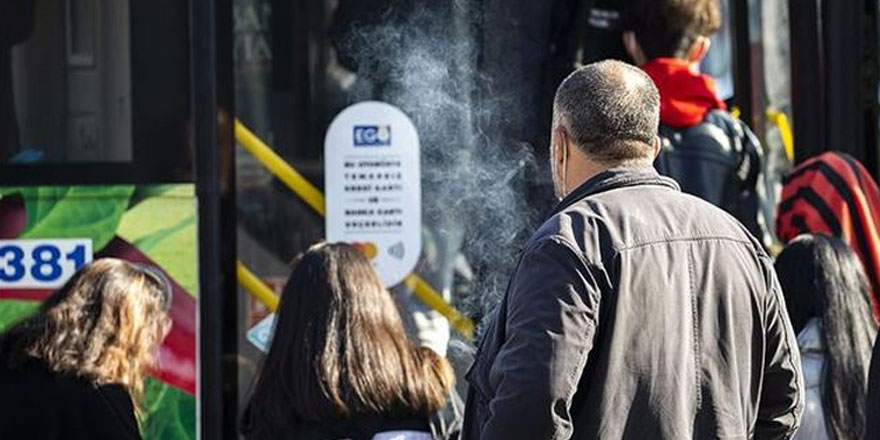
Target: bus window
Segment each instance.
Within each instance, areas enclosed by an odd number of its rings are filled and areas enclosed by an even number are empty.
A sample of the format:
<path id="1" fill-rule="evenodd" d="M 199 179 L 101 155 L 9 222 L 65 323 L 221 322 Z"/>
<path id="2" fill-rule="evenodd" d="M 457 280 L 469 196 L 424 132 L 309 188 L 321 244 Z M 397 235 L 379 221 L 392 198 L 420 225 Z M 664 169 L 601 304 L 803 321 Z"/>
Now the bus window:
<path id="1" fill-rule="evenodd" d="M 193 153 L 189 104 L 188 3 L 170 0 L 101 1 L 97 0 L 10 0 L 0 3 L 0 81 L 0 163 L 8 165 L 35 164 L 117 164 L 129 171 L 136 169 L 140 181 L 191 181 Z M 121 174 L 123 180 L 132 173 Z"/>

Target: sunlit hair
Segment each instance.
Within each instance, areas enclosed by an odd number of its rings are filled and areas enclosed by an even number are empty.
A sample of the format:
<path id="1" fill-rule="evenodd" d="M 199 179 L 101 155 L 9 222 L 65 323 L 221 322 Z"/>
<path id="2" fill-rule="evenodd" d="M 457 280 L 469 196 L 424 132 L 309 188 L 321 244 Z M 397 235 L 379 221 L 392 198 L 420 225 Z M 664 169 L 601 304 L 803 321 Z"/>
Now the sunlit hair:
<path id="1" fill-rule="evenodd" d="M 865 408 L 867 388 L 867 378 L 877 326 L 873 316 L 868 290 L 868 283 L 858 256 L 841 239 L 804 233 L 791 241 L 777 259 L 776 268 L 794 330 L 799 333 L 813 317 L 821 320 L 823 346 L 825 350 L 822 393 L 823 409 L 831 438 L 841 440 L 862 438 L 865 426 Z"/>
<path id="2" fill-rule="evenodd" d="M 630 0 L 628 4 L 627 23 L 625 27 L 635 32 L 641 48 L 649 60 L 666 57 L 687 58 L 689 49 L 699 36 L 708 37 L 717 32 L 722 25 L 721 6 L 719 0 Z"/>
<path id="3" fill-rule="evenodd" d="M 401 319 L 389 293 L 380 282 L 369 260 L 354 247 L 343 244 L 318 244 L 298 258 L 283 293 L 269 353 L 265 359 L 248 410 L 256 423 L 282 427 L 301 421 L 319 422 L 343 419 L 354 415 L 379 414 L 405 417 L 428 416 L 444 407 L 455 378 L 447 361 L 429 349 L 416 347 L 406 337 Z"/>
<path id="4" fill-rule="evenodd" d="M 160 344 L 170 328 L 170 320 L 167 313 L 171 294 L 169 283 L 157 270 L 115 259 L 105 258 L 93 262 L 83 267 L 61 288 L 50 296 L 34 315 L 17 324 L 0 336 L 0 355 L 13 368 L 34 359 L 40 360 L 52 371 L 58 374 L 81 378 L 96 384 L 118 384 L 127 389 L 136 408 L 140 408 L 145 372 L 154 360 Z"/>

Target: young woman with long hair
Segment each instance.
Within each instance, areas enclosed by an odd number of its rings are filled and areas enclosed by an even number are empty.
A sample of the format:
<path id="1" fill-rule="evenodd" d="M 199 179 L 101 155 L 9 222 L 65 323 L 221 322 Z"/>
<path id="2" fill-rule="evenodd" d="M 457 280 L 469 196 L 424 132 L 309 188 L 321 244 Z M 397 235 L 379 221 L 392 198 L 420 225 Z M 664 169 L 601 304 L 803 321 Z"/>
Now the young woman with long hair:
<path id="1" fill-rule="evenodd" d="M 427 439 L 444 437 L 443 427 L 432 422 L 432 416 L 445 407 L 454 381 L 452 370 L 447 361 L 429 349 L 417 347 L 407 339 L 400 316 L 389 293 L 380 282 L 369 260 L 356 248 L 343 244 L 318 244 L 299 257 L 283 292 L 271 343 L 243 418 L 242 431 L 246 439 L 380 439 L 393 434 L 405 439 Z"/>
<path id="2" fill-rule="evenodd" d="M 777 259 L 776 268 L 794 330 L 797 332 L 807 390 L 806 409 L 796 439 L 822 439 L 853 440 L 863 438 L 866 424 L 865 408 L 868 376 L 874 339 L 877 333 L 877 324 L 873 317 L 869 286 L 860 260 L 847 244 L 837 238 L 808 234 L 799 236 L 790 242 Z"/>
<path id="3" fill-rule="evenodd" d="M 171 288 L 169 282 L 157 269 L 109 258 L 95 261 L 83 267 L 61 288 L 50 296 L 32 316 L 11 327 L 0 336 L 0 438 L 57 439 L 136 439 L 140 438 L 137 416 L 143 391 L 144 377 L 170 327 L 167 311 L 171 303 Z"/>

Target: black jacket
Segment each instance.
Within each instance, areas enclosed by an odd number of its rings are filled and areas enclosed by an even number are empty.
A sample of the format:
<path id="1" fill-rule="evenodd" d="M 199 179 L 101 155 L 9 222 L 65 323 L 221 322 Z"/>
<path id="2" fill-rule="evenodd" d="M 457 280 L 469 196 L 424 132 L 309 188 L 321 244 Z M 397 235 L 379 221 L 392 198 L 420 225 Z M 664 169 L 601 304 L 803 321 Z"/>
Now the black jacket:
<path id="1" fill-rule="evenodd" d="M 430 432 L 428 421 L 419 419 L 396 419 L 381 415 L 357 416 L 348 419 L 325 423 L 311 423 L 307 422 L 293 423 L 289 426 L 281 427 L 271 427 L 264 424 L 256 423 L 253 414 L 245 413 L 242 429 L 243 438 L 247 440 L 272 440 L 276 439 L 297 440 L 335 440 L 340 439 L 363 440 L 371 440 L 377 433 L 391 431 L 405 431 Z"/>
<path id="2" fill-rule="evenodd" d="M 463 402 L 457 393 L 453 393 L 446 408 L 429 418 L 415 417 L 394 417 L 380 414 L 366 415 L 356 415 L 350 418 L 324 423 L 317 422 L 297 421 L 295 416 L 291 416 L 288 426 L 274 426 L 272 422 L 253 411 L 251 405 L 246 408 L 242 417 L 240 429 L 242 436 L 247 440 L 270 440 L 274 439 L 301 440 L 330 440 L 337 439 L 370 440 L 378 433 L 392 431 L 410 431 L 430 433 L 434 440 L 448 440 L 457 439 L 461 429 L 461 414 Z"/>
<path id="3" fill-rule="evenodd" d="M 770 223 L 763 206 L 764 174 L 762 170 L 763 157 L 759 141 L 744 123 L 734 118 L 727 111 L 715 110 L 707 114 L 702 123 L 685 129 L 675 129 L 664 126 L 660 127 L 661 151 L 654 165 L 661 174 L 677 180 L 683 192 L 695 195 L 723 209 L 738 219 L 766 248 L 772 243 L 768 226 Z"/>
<path id="4" fill-rule="evenodd" d="M 866 434 L 864 438 L 869 440 L 880 439 L 880 337 L 875 344 L 871 367 L 869 375 L 869 382 L 868 399 L 866 411 Z"/>
<path id="5" fill-rule="evenodd" d="M 43 364 L 33 361 L 19 368 L 11 369 L 5 359 L 0 358 L 0 439 L 7 440 L 25 439 L 30 440 L 74 440 L 78 439 L 113 440 L 141 439 L 131 398 L 125 389 L 117 385 L 95 386 L 81 379 L 61 376 L 50 372 Z"/>
<path id="6" fill-rule="evenodd" d="M 675 183 L 650 169 L 626 170 L 611 170 L 594 177 L 568 196 L 528 242 L 494 321 L 488 327 L 467 378 L 471 386 L 465 416 L 464 439 L 579 439 L 790 438 L 799 424 L 804 402 L 799 353 L 772 263 L 756 240 L 731 216 L 700 199 L 681 193 Z"/>

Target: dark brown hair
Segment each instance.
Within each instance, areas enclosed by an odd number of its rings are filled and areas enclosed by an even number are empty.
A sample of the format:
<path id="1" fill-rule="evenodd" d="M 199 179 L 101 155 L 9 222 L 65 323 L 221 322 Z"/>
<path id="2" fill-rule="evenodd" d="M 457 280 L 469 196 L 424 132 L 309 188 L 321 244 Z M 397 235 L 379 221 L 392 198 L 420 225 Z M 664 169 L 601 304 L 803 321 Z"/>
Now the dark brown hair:
<path id="1" fill-rule="evenodd" d="M 390 295 L 380 282 L 369 260 L 353 246 L 342 244 L 318 244 L 298 258 L 282 295 L 269 352 L 264 360 L 248 409 L 253 419 L 283 428 L 299 421 L 319 422 L 343 419 L 358 414 L 389 414 L 397 416 L 428 416 L 444 407 L 454 380 L 449 363 L 429 349 L 416 347 L 406 338 L 401 319 Z"/>
<path id="2" fill-rule="evenodd" d="M 35 314 L 10 328 L 0 336 L 0 354 L 12 368 L 33 359 L 41 360 L 54 373 L 85 379 L 96 384 L 120 384 L 131 394 L 135 408 L 139 410 L 145 374 L 154 361 L 160 345 L 172 324 L 166 310 L 170 304 L 171 288 L 164 276 L 154 269 L 111 258 L 103 258 L 95 261 L 83 267 L 61 288 L 50 296 Z"/>
<path id="3" fill-rule="evenodd" d="M 665 57 L 685 58 L 689 49 L 698 36 L 709 36 L 717 32 L 721 25 L 721 14 L 718 0 L 634 0 L 631 4 L 628 13 L 628 21 L 630 30 L 634 31 L 637 39 L 646 57 L 650 59 Z"/>

